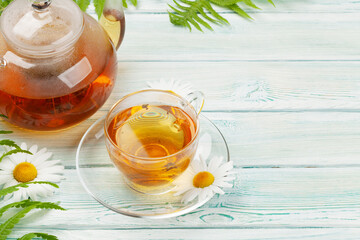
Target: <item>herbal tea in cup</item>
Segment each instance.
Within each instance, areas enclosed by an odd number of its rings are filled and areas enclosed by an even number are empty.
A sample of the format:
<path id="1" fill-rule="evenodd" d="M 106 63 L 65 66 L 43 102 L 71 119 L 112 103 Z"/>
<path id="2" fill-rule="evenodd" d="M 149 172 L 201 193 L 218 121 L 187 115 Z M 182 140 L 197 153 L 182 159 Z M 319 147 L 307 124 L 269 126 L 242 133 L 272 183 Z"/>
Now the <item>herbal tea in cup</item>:
<path id="1" fill-rule="evenodd" d="M 195 92 L 188 95 L 189 101 L 169 91 L 155 90 L 145 90 L 128 95 L 117 102 L 107 115 L 105 123 L 106 144 L 110 157 L 114 164 L 123 174 L 128 185 L 135 190 L 142 193 L 151 194 L 160 194 L 170 190 L 172 181 L 186 170 L 195 154 L 197 148 L 199 127 L 198 114 L 200 112 L 204 99 L 202 93 Z"/>

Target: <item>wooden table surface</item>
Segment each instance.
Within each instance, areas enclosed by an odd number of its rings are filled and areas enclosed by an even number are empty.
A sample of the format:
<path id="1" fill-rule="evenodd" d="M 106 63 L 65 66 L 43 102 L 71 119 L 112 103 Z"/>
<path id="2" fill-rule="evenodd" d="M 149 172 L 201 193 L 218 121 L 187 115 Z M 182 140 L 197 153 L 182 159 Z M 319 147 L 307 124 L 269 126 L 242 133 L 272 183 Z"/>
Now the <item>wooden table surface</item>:
<path id="1" fill-rule="evenodd" d="M 264 1 L 260 5 L 263 11 L 250 11 L 255 21 L 247 21 L 230 12 L 221 10 L 224 17 L 231 21 L 231 27 L 215 27 L 215 31 L 202 33 L 175 27 L 169 23 L 166 4 L 158 0 L 141 0 L 138 10 L 127 11 L 126 18 L 127 23 L 125 39 L 118 52 L 119 60 L 118 78 L 114 92 L 103 108 L 93 116 L 78 126 L 62 132 L 34 134 L 3 123 L 1 127 L 14 131 L 13 137 L 17 140 L 45 147 L 54 152 L 54 159 L 61 159 L 65 169 L 65 178 L 56 194 L 51 200 L 60 202 L 69 211 L 61 212 L 53 211 L 30 214 L 16 228 L 10 239 L 14 239 L 26 232 L 35 231 L 52 233 L 65 240 L 89 239 L 269 239 L 359 239 L 360 233 L 360 19 L 360 2 L 355 0 L 314 0 L 298 1 L 276 0 L 276 9 Z M 213 121 L 223 133 L 228 143 L 237 174 L 234 187 L 221 197 L 216 196 L 202 207 L 189 214 L 164 220 L 138 219 L 120 215 L 105 208 L 89 196 L 80 184 L 75 167 L 75 152 L 81 136 L 94 121 L 104 115 L 115 101 L 126 94 L 144 88 L 147 81 L 154 81 L 162 78 L 190 81 L 195 89 L 203 91 L 207 97 L 203 114 Z"/>

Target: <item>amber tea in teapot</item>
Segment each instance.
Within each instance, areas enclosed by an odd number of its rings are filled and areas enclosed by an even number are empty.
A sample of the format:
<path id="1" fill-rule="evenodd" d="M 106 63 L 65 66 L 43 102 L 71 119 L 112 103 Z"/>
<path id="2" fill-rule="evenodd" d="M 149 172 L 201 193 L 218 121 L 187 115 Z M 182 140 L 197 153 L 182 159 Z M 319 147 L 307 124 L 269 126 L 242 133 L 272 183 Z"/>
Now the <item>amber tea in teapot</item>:
<path id="1" fill-rule="evenodd" d="M 0 52 L 0 113 L 7 116 L 9 122 L 24 128 L 36 130 L 55 130 L 71 126 L 87 118 L 97 111 L 107 100 L 114 86 L 117 73 L 117 64 L 116 49 L 120 44 L 124 35 L 125 22 L 122 7 L 111 8 L 106 5 L 101 20 L 101 25 L 90 16 L 82 12 L 72 0 L 33 1 L 31 5 L 28 0 L 16 0 L 10 4 L 1 17 Z"/>

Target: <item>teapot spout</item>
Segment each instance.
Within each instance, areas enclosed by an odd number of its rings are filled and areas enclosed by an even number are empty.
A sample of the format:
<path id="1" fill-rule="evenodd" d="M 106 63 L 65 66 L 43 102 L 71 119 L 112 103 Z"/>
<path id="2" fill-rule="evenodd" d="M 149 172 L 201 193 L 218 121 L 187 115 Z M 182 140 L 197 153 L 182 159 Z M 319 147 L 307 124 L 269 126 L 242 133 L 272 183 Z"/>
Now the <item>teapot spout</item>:
<path id="1" fill-rule="evenodd" d="M 106 0 L 105 3 L 102 15 L 101 16 L 99 21 L 102 26 L 105 30 L 109 36 L 113 43 L 117 50 L 119 48 L 123 39 L 125 31 L 125 21 L 124 12 L 123 8 L 122 1 L 116 0 Z"/>

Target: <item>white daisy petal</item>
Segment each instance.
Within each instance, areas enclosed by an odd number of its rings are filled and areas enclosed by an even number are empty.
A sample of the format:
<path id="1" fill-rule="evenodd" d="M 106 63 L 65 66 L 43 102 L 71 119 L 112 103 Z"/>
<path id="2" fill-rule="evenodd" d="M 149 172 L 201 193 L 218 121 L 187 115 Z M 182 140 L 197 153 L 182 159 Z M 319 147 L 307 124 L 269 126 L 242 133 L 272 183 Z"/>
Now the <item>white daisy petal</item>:
<path id="1" fill-rule="evenodd" d="M 207 189 L 202 189 L 198 194 L 198 201 L 201 202 L 206 199 L 207 195 Z"/>
<path id="2" fill-rule="evenodd" d="M 172 196 L 178 196 L 183 194 L 188 191 L 189 191 L 189 188 L 182 188 L 180 191 L 180 189 L 176 191 L 176 193 Z"/>
<path id="3" fill-rule="evenodd" d="M 0 185 L 2 185 L 9 181 L 13 178 L 11 174 L 6 173 L 2 173 L 0 170 Z"/>
<path id="4" fill-rule="evenodd" d="M 11 171 L 11 173 L 14 169 L 16 165 L 17 164 L 12 163 L 14 162 L 7 159 L 4 159 L 0 164 L 0 169 L 8 171 Z M 6 161 L 7 160 L 9 161 Z"/>
<path id="5" fill-rule="evenodd" d="M 56 165 L 61 161 L 58 160 L 56 161 L 45 161 L 41 163 L 36 164 L 32 163 L 36 166 L 36 168 L 40 170 L 43 169 L 47 169 L 54 166 L 60 166 L 62 165 Z"/>
<path id="6" fill-rule="evenodd" d="M 11 178 L 8 182 L 4 184 L 3 188 L 7 188 L 11 186 L 13 186 L 19 184 L 19 182 L 18 182 L 13 178 Z"/>
<path id="7" fill-rule="evenodd" d="M 224 176 L 226 173 L 228 171 L 232 169 L 233 169 L 233 162 L 231 161 L 228 162 L 222 165 L 214 172 L 214 176 Z"/>
<path id="8" fill-rule="evenodd" d="M 221 195 L 224 194 L 224 191 L 217 186 L 216 185 L 212 185 L 211 188 L 214 193 L 217 193 Z"/>
<path id="9" fill-rule="evenodd" d="M 183 82 L 178 80 L 172 79 L 161 79 L 158 81 L 147 82 L 148 87 L 153 89 L 168 90 L 169 90 L 183 97 L 185 97 L 192 92 L 192 87 L 190 83 L 188 82 Z"/>
<path id="10" fill-rule="evenodd" d="M 23 153 L 19 153 L 11 155 L 3 159 L 3 160 L 0 164 L 0 188 L 2 184 L 4 189 L 11 186 L 17 185 L 19 182 L 14 179 L 13 172 L 16 166 L 19 164 L 26 162 L 32 163 L 36 169 L 37 173 L 37 177 L 30 181 L 43 181 L 58 182 L 63 178 L 62 174 L 64 169 L 59 160 L 49 160 L 53 154 L 51 152 L 47 152 L 46 148 L 41 149 L 37 152 L 39 146 L 35 145 L 29 148 L 33 155 Z M 6 201 L 13 202 L 22 200 L 30 198 L 34 200 L 39 200 L 40 197 L 44 197 L 51 196 L 54 192 L 55 188 L 49 185 L 41 184 L 31 184 L 26 188 L 21 188 L 17 191 L 11 194 L 6 195 L 2 200 L 1 203 L 4 203 Z M 25 150 L 27 150 L 27 146 L 26 143 L 21 143 L 20 147 Z M 12 147 L 7 150 L 13 149 Z"/>
<path id="11" fill-rule="evenodd" d="M 201 161 L 199 157 L 198 159 L 194 159 L 191 163 L 191 166 L 190 166 L 193 170 L 195 174 L 199 172 L 204 171 L 201 165 Z"/>
<path id="12" fill-rule="evenodd" d="M 63 176 L 62 175 L 52 174 L 41 174 L 43 175 L 38 175 L 37 179 L 39 180 L 37 181 L 42 181 L 57 182 L 61 182 L 59 181 L 63 179 Z"/>
<path id="13" fill-rule="evenodd" d="M 217 182 L 216 185 L 220 187 L 232 187 L 233 185 L 233 184 L 221 181 L 219 182 Z"/>
<path id="14" fill-rule="evenodd" d="M 33 146 L 29 148 L 29 151 L 34 154 L 36 154 L 37 150 L 38 150 L 38 146 L 37 145 L 33 145 Z"/>
<path id="15" fill-rule="evenodd" d="M 40 165 L 38 164 L 42 163 L 47 160 L 52 156 L 52 153 L 50 153 L 46 152 L 46 153 L 40 155 L 35 158 L 37 159 L 33 159 L 31 163 L 35 165 Z"/>
<path id="16" fill-rule="evenodd" d="M 27 144 L 24 142 L 22 142 L 20 146 L 22 148 L 20 149 L 27 150 Z"/>
<path id="17" fill-rule="evenodd" d="M 195 199 L 198 195 L 198 189 L 194 189 L 196 188 L 192 189 L 186 193 L 184 194 L 183 199 L 184 202 L 187 203 Z"/>
<path id="18" fill-rule="evenodd" d="M 208 169 L 206 162 L 204 158 L 200 158 L 199 157 L 200 161 L 199 164 L 200 162 L 201 171 L 207 171 Z"/>
<path id="19" fill-rule="evenodd" d="M 234 176 L 224 176 L 226 177 L 222 177 L 221 180 L 224 181 L 232 181 L 236 179 L 236 177 Z"/>
<path id="20" fill-rule="evenodd" d="M 197 153 L 198 153 L 198 157 L 200 157 L 204 159 L 208 159 L 210 156 L 212 145 L 212 139 L 210 134 L 209 133 L 205 133 L 205 134 L 201 136 L 199 140 L 199 141 L 203 144 L 199 145 Z"/>
<path id="21" fill-rule="evenodd" d="M 18 202 L 22 200 L 26 200 L 22 198 L 22 195 L 24 191 L 24 189 L 19 189 L 18 191 L 14 192 L 12 197 L 11 200 L 13 202 Z"/>
<path id="22" fill-rule="evenodd" d="M 213 172 L 217 170 L 221 164 L 222 162 L 222 158 L 217 157 L 213 157 L 215 158 L 212 158 L 209 164 L 208 169 L 211 172 Z"/>

